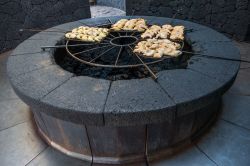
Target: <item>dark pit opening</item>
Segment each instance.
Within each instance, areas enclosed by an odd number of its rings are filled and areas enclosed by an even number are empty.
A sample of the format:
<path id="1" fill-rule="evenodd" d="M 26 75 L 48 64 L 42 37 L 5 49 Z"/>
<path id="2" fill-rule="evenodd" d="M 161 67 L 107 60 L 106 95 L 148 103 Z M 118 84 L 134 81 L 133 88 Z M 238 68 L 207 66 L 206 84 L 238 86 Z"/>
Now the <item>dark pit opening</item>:
<path id="1" fill-rule="evenodd" d="M 121 37 L 116 37 L 111 40 L 110 42 L 112 45 L 119 46 L 126 46 L 131 45 L 137 42 L 138 38 L 137 38 L 133 36 L 119 36 Z"/>
<path id="2" fill-rule="evenodd" d="M 112 81 L 117 80 L 142 79 L 143 78 L 151 77 L 150 72 L 143 66 L 131 68 L 124 68 L 96 67 L 85 64 L 78 61 L 69 55 L 65 48 L 56 48 L 54 52 L 54 58 L 56 63 L 63 69 L 75 74 L 77 76 L 86 76 L 103 79 L 112 80 Z M 114 65 L 116 61 L 118 53 L 121 47 L 110 44 L 112 39 L 119 44 L 128 44 L 134 41 L 133 37 L 126 38 L 126 40 L 122 40 L 125 39 L 118 36 L 126 36 L 133 35 L 137 37 L 141 34 L 137 33 L 131 32 L 121 32 L 118 34 L 113 32 L 107 37 L 111 39 L 107 42 L 106 40 L 101 43 L 93 45 L 89 45 L 78 47 L 70 47 L 70 51 L 73 53 L 91 49 L 91 51 L 88 51 L 83 54 L 77 56 L 78 58 L 90 61 L 100 55 L 104 52 L 113 47 L 115 47 L 94 61 L 94 63 L 99 64 L 110 65 Z M 181 56 L 174 58 L 169 58 L 157 63 L 149 65 L 150 69 L 156 74 L 161 71 L 165 70 L 178 69 L 185 69 L 188 64 L 188 60 L 192 55 L 183 53 Z M 121 52 L 117 65 L 137 64 L 140 63 L 136 57 L 129 48 L 128 46 L 124 46 Z M 157 59 L 151 58 L 140 57 L 145 63 L 154 61 Z M 191 46 L 186 42 L 185 42 L 183 50 L 188 51 L 192 51 Z M 74 41 L 70 41 L 68 45 L 78 44 L 82 44 L 82 42 Z M 56 44 L 59 45 L 63 45 L 67 42 L 63 39 Z M 103 47 L 105 43 L 109 43 L 111 47 Z M 136 45 L 130 45 L 132 48 Z M 115 41 L 114 38 L 118 38 Z"/>

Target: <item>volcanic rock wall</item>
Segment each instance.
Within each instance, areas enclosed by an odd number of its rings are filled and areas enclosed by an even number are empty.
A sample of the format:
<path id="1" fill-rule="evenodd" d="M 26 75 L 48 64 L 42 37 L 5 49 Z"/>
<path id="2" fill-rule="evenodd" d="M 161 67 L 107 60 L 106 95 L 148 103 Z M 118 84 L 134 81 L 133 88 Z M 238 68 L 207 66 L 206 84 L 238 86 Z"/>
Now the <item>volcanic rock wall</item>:
<path id="1" fill-rule="evenodd" d="M 90 17 L 90 9 L 88 0 L 0 0 L 0 19 L 1 17 L 0 26 L 0 52 L 13 48 L 18 44 L 33 34 L 29 32 L 20 32 L 19 29 L 28 28 L 44 29 L 59 24 L 63 23 L 77 20 Z"/>
<path id="2" fill-rule="evenodd" d="M 126 9 L 127 15 L 131 15 L 134 9 L 135 11 L 135 15 L 150 15 L 167 17 L 171 17 L 175 14 L 177 9 L 183 9 L 177 16 L 177 18 L 188 20 L 207 25 L 217 30 L 226 34 L 231 37 L 241 40 L 250 40 L 250 4 L 249 0 L 126 0 Z"/>

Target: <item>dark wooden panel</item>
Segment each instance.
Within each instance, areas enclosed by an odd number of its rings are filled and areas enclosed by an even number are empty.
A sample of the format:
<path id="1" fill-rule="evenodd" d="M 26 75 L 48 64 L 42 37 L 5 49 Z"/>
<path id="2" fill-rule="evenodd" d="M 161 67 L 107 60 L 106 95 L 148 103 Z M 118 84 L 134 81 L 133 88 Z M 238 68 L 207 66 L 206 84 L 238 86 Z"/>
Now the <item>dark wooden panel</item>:
<path id="1" fill-rule="evenodd" d="M 82 154 L 91 156 L 91 150 L 90 150 L 88 138 L 86 134 L 85 126 L 80 124 L 76 124 L 58 119 L 51 117 L 44 113 L 41 113 L 43 118 L 45 122 L 46 127 L 47 127 L 50 139 L 57 144 L 61 145 L 64 148 L 70 151 Z"/>
<path id="2" fill-rule="evenodd" d="M 144 159 L 145 151 L 146 128 L 145 126 L 122 127 L 98 127 L 90 126 L 92 127 L 87 127 L 89 137 L 92 151 L 93 155 L 93 158 L 94 162 L 99 161 L 105 161 L 109 162 L 109 160 L 118 160 L 118 162 L 122 162 L 122 160 L 129 160 L 132 158 L 136 160 L 140 160 Z"/>

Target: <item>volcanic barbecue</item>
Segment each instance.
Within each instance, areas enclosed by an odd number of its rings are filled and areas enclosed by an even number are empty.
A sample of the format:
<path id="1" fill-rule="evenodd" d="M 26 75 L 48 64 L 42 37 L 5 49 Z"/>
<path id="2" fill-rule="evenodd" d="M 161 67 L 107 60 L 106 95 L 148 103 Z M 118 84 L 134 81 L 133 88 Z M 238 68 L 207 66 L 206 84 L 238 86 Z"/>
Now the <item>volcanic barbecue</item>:
<path id="1" fill-rule="evenodd" d="M 35 119 L 40 136 L 52 147 L 71 157 L 84 160 L 93 165 L 142 165 L 148 162 L 156 162 L 161 159 L 167 159 L 178 152 L 179 153 L 188 146 L 193 144 L 206 129 L 215 122 L 220 111 L 222 95 L 228 90 L 233 83 L 240 67 L 240 55 L 238 50 L 228 38 L 207 27 L 187 21 L 171 19 L 173 23 L 186 24 L 185 29 L 194 31 L 188 34 L 188 38 L 183 46 L 181 40 L 184 27 L 173 27 L 173 25 L 163 25 L 169 22 L 169 18 L 148 17 L 140 16 L 154 22 L 159 22 L 161 26 L 156 25 L 152 26 L 148 24 L 148 29 L 153 29 L 154 35 L 145 39 L 141 38 L 143 32 L 135 31 L 112 31 L 112 20 L 122 18 L 116 17 L 81 20 L 56 26 L 41 32 L 31 38 L 40 40 L 26 40 L 16 48 L 8 58 L 7 65 L 7 73 L 15 92 L 31 109 Z M 76 25 L 83 26 L 94 25 L 94 28 L 107 28 L 108 34 L 102 41 L 91 41 L 75 40 L 76 36 L 70 36 L 78 30 L 72 30 L 66 37 L 64 30 Z M 99 36 L 91 32 L 88 37 Z M 201 48 L 207 48 L 202 50 L 194 49 L 197 45 Z M 130 16 L 125 16 L 121 17 L 130 20 Z M 198 35 L 204 36 L 197 40 Z M 74 38 L 67 41 L 67 37 Z M 41 46 L 45 44 L 50 44 L 50 46 Z M 207 39 L 214 41 L 208 43 Z M 42 48 L 40 52 L 38 46 Z M 144 53 L 144 49 L 149 51 Z M 178 52 L 182 54 L 178 57 Z"/>

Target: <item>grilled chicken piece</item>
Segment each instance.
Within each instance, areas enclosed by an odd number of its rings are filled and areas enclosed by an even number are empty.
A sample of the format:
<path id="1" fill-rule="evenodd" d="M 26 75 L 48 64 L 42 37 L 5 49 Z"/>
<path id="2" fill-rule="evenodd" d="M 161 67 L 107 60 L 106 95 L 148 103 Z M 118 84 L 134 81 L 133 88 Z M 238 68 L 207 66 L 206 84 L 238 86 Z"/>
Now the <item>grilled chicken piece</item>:
<path id="1" fill-rule="evenodd" d="M 173 29 L 173 28 L 170 24 L 166 24 L 161 27 L 164 29 L 168 29 L 166 30 L 172 31 Z"/>
<path id="2" fill-rule="evenodd" d="M 122 19 L 120 20 L 114 24 L 113 24 L 111 29 L 117 31 L 121 30 L 128 21 L 127 19 Z"/>
<path id="3" fill-rule="evenodd" d="M 171 34 L 170 39 L 176 41 L 183 41 L 184 39 L 184 26 L 175 26 L 172 31 Z"/>
<path id="4" fill-rule="evenodd" d="M 128 21 L 127 21 L 123 28 L 121 29 L 126 30 L 133 30 L 136 24 L 137 20 L 138 19 L 132 19 Z"/>
<path id="5" fill-rule="evenodd" d="M 157 25 L 154 25 L 152 26 L 145 31 L 141 36 L 141 37 L 145 39 L 146 38 L 152 38 L 156 36 L 157 34 L 161 29 L 161 27 Z"/>
<path id="6" fill-rule="evenodd" d="M 171 34 L 171 31 L 167 29 L 161 29 L 156 36 L 156 38 L 165 39 L 169 38 Z"/>
<path id="7" fill-rule="evenodd" d="M 181 53 L 182 52 L 177 49 L 180 48 L 180 44 L 173 42 L 167 39 L 147 39 L 146 41 L 142 41 L 137 44 L 134 50 L 134 52 L 143 54 L 145 56 L 149 57 L 160 58 L 165 55 L 166 56 L 171 56 L 175 57 L 180 55 Z"/>
<path id="8" fill-rule="evenodd" d="M 93 27 L 81 26 L 77 28 L 75 28 L 70 32 L 65 34 L 65 37 L 68 39 L 77 39 L 82 41 L 91 42 L 99 42 L 106 37 L 109 33 L 109 29 L 105 28 L 99 28 Z"/>

